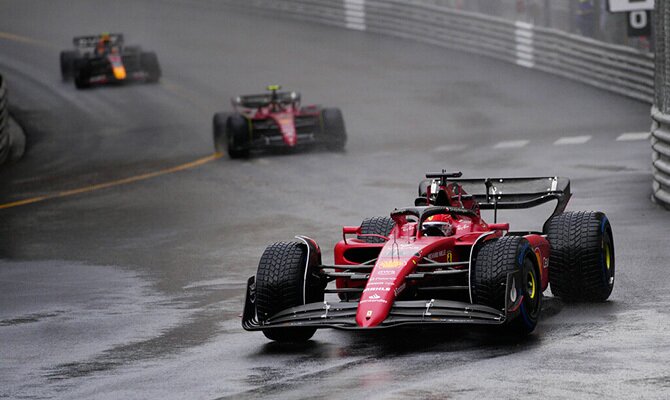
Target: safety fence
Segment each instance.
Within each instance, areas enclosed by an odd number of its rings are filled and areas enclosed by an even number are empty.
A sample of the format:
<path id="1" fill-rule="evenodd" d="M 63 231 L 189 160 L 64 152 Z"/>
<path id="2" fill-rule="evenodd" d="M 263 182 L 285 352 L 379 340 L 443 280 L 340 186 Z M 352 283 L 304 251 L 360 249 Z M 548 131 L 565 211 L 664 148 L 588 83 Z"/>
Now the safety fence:
<path id="1" fill-rule="evenodd" d="M 617 44 L 613 44 L 560 30 L 535 25 L 525 21 L 513 21 L 496 16 L 449 7 L 449 0 L 223 0 L 232 6 L 271 15 L 281 14 L 292 18 L 350 29 L 372 32 L 399 37 L 486 56 L 513 63 L 523 67 L 539 70 L 574 80 L 649 103 L 654 103 L 655 64 L 653 53 Z M 670 116 L 655 109 L 652 114 L 654 122 L 652 131 L 654 199 L 670 208 Z"/>
<path id="2" fill-rule="evenodd" d="M 656 201 L 670 208 L 670 115 L 664 114 L 654 107 L 652 111 L 652 159 L 653 187 L 653 196 Z"/>
<path id="3" fill-rule="evenodd" d="M 395 36 L 495 58 L 561 76 L 647 102 L 652 104 L 654 92 L 654 60 L 652 54 L 624 46 L 611 44 L 554 29 L 541 27 L 522 21 L 510 21 L 502 18 L 451 8 L 437 1 L 417 0 L 224 0 L 230 5 L 269 14 L 280 14 L 307 21 Z"/>
<path id="4" fill-rule="evenodd" d="M 9 121 L 7 91 L 5 81 L 2 75 L 0 75 L 0 164 L 4 163 L 7 159 L 9 155 L 11 142 L 10 143 L 9 128 Z"/>

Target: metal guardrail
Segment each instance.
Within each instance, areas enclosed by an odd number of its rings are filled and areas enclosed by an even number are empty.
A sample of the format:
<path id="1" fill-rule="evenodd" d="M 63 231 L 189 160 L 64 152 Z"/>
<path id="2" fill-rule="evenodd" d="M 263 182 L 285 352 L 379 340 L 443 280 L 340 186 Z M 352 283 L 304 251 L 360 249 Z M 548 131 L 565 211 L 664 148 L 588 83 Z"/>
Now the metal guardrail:
<path id="1" fill-rule="evenodd" d="M 670 209 L 670 115 L 662 113 L 655 106 L 652 110 L 652 139 L 651 137 L 652 150 L 653 199 L 659 203 L 664 205 Z"/>
<path id="2" fill-rule="evenodd" d="M 451 8 L 441 4 L 424 0 L 225 0 L 229 5 L 273 15 L 278 13 L 302 20 L 400 37 L 495 58 L 561 76 L 647 102 L 652 104 L 654 93 L 654 59 L 652 54 L 642 52 L 629 47 L 611 44 L 553 29 L 536 26 L 525 22 L 514 22 L 501 18 Z"/>
<path id="3" fill-rule="evenodd" d="M 654 55 L 621 45 L 616 45 L 553 29 L 448 7 L 438 1 L 416 0 L 224 0 L 228 5 L 271 15 L 281 14 L 301 20 L 352 29 L 362 30 L 414 40 L 494 58 L 564 77 L 652 104 L 655 96 L 655 68 Z M 670 208 L 670 114 L 663 114 L 655 108 L 652 114 L 654 122 L 652 135 L 654 190 L 654 199 Z"/>
<path id="4" fill-rule="evenodd" d="M 6 83 L 2 75 L 0 75 L 0 164 L 4 163 L 7 159 L 9 155 L 11 142 L 10 143 L 9 128 L 9 123 L 8 104 Z"/>

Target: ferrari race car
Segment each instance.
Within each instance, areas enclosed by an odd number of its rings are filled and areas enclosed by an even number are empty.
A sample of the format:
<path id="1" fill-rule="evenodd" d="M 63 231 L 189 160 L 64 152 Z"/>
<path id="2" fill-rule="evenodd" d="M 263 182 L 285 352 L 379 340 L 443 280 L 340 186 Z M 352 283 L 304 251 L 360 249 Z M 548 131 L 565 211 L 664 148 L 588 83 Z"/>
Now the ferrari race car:
<path id="1" fill-rule="evenodd" d="M 276 84 L 267 87 L 270 93 L 238 96 L 232 99 L 233 112 L 222 112 L 214 114 L 213 123 L 214 146 L 218 153 L 227 152 L 231 158 L 247 158 L 251 151 L 257 149 L 281 148 L 288 149 L 310 145 L 322 145 L 326 148 L 335 151 L 343 151 L 346 141 L 346 132 L 341 110 L 337 108 L 322 108 L 317 105 L 300 106 L 301 95 L 296 92 L 278 92 L 282 88 Z"/>
<path id="2" fill-rule="evenodd" d="M 427 180 L 421 182 L 415 206 L 396 209 L 387 217 L 366 218 L 360 226 L 344 226 L 342 239 L 334 248 L 334 265 L 324 265 L 321 260 L 321 250 L 315 241 L 305 236 L 296 236 L 297 241 L 275 243 L 266 248 L 261 258 L 256 275 L 248 279 L 242 326 L 247 331 L 261 330 L 269 339 L 281 342 L 299 342 L 309 340 L 318 328 L 333 328 L 349 330 L 371 330 L 406 325 L 479 324 L 499 326 L 509 334 L 522 336 L 534 331 L 541 311 L 543 293 L 551 283 L 552 293 L 567 302 L 589 301 L 602 302 L 610 296 L 614 285 L 615 259 L 612 229 L 606 215 L 600 212 L 563 212 L 571 195 L 569 179 L 559 177 L 525 178 L 460 179 L 461 173 L 427 173 Z M 544 224 L 542 232 L 512 232 L 508 223 L 486 223 L 479 210 L 493 210 L 495 220 L 498 210 L 530 208 L 553 200 L 557 201 L 555 209 Z M 334 280 L 336 287 L 327 287 Z"/>
<path id="3" fill-rule="evenodd" d="M 79 89 L 87 88 L 93 85 L 134 81 L 154 83 L 160 81 L 161 71 L 156 54 L 152 52 L 145 52 L 138 46 L 124 46 L 123 34 L 110 34 L 104 33 L 99 35 L 75 37 L 73 41 L 75 49 L 60 52 L 60 63 L 62 78 L 65 82 L 74 79 L 75 86 Z"/>

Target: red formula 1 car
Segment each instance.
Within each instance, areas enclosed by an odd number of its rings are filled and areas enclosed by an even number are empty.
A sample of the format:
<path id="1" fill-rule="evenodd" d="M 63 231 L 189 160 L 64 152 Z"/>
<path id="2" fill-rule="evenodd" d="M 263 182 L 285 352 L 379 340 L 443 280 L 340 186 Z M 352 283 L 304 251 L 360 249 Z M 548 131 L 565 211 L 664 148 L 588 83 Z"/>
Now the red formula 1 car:
<path id="1" fill-rule="evenodd" d="M 214 141 L 216 151 L 222 153 L 226 151 L 231 158 L 247 158 L 252 150 L 272 148 L 293 148 L 308 145 L 322 145 L 331 150 L 337 151 L 343 150 L 346 140 L 346 131 L 341 111 L 337 108 L 322 108 L 318 105 L 300 106 L 300 93 L 294 92 L 278 92 L 282 88 L 277 85 L 269 85 L 269 94 L 244 95 L 232 99 L 234 113 L 224 112 L 215 114 L 213 121 Z"/>
<path id="2" fill-rule="evenodd" d="M 158 82 L 161 76 L 161 70 L 155 53 L 143 51 L 139 46 L 124 46 L 123 34 L 114 34 L 104 33 L 99 35 L 75 37 L 73 41 L 75 50 L 68 50 L 60 52 L 60 63 L 62 78 L 65 82 L 74 79 L 75 87 L 82 89 L 97 85 L 112 83 L 123 83 L 132 81 L 153 83 Z"/>
<path id="3" fill-rule="evenodd" d="M 323 265 L 319 246 L 311 238 L 296 236 L 297 241 L 273 243 L 262 255 L 256 276 L 249 278 L 242 325 L 245 330 L 261 330 L 268 338 L 278 341 L 307 341 L 317 328 L 376 329 L 405 325 L 478 324 L 499 325 L 513 334 L 525 335 L 533 331 L 540 315 L 543 293 L 551 283 L 553 294 L 567 301 L 605 301 L 613 290 L 615 267 L 614 246 L 611 225 L 602 212 L 563 212 L 570 197 L 570 180 L 558 177 L 532 178 L 460 179 L 461 173 L 446 173 L 442 171 L 421 182 L 415 206 L 393 210 L 389 217 L 366 218 L 360 226 L 343 228 L 343 238 L 334 248 L 334 265 Z M 481 218 L 480 209 L 498 210 L 530 208 L 553 200 L 557 201 L 556 207 L 543 227 L 543 232 L 512 232 L 508 223 L 487 223 Z M 330 281 L 336 281 L 335 288 L 326 288 Z"/>

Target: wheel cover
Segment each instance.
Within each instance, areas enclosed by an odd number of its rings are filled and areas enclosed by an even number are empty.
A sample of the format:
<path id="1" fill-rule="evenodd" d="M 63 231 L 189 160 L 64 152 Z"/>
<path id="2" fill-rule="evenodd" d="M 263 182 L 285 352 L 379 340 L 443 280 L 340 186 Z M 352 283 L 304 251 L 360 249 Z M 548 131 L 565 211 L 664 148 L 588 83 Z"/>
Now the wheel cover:
<path id="1" fill-rule="evenodd" d="M 535 299 L 537 291 L 537 283 L 536 285 L 535 275 L 533 271 L 529 271 L 527 275 L 527 292 L 530 299 Z"/>
<path id="2" fill-rule="evenodd" d="M 611 269 L 611 252 L 610 247 L 608 242 L 604 242 L 603 246 L 605 265 L 608 271 Z"/>

